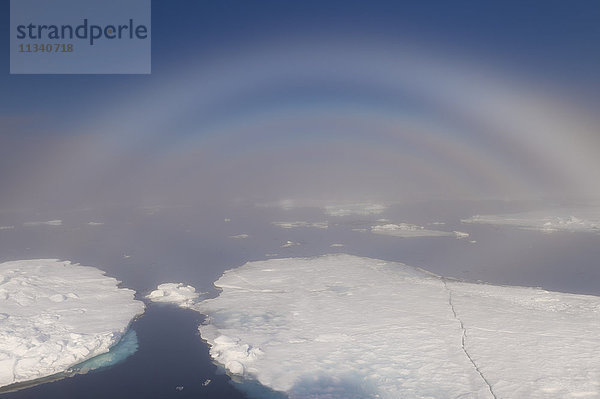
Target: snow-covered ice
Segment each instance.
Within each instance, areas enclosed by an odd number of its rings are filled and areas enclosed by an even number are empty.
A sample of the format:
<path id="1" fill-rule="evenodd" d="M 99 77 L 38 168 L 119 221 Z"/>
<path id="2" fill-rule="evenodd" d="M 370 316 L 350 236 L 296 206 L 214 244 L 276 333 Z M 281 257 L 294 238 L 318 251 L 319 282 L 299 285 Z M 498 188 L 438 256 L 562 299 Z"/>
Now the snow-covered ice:
<path id="1" fill-rule="evenodd" d="M 476 215 L 461 221 L 464 223 L 473 223 L 499 225 L 507 225 L 532 230 L 536 230 L 548 233 L 559 231 L 578 232 L 591 232 L 600 233 L 600 209 L 592 208 L 582 208 L 578 209 L 559 209 L 544 211 L 537 211 L 499 215 Z"/>
<path id="2" fill-rule="evenodd" d="M 66 370 L 75 365 L 102 353 L 108 352 L 109 348 L 119 341 L 133 318 L 144 312 L 144 304 L 134 299 L 134 291 L 118 287 L 119 282 L 113 278 L 105 276 L 103 271 L 93 267 L 82 266 L 65 261 L 49 259 L 4 262 L 0 264 L 0 386 L 46 377 Z"/>
<path id="3" fill-rule="evenodd" d="M 27 222 L 23 223 L 23 226 L 27 227 L 42 226 L 61 226 L 62 224 L 62 220 L 57 219 L 55 220 L 45 221 L 41 221 Z"/>
<path id="4" fill-rule="evenodd" d="M 464 238 L 468 238 L 470 235 L 469 233 L 458 231 L 453 231 L 453 232 L 458 239 Z"/>
<path id="5" fill-rule="evenodd" d="M 295 222 L 272 222 L 273 225 L 283 228 L 288 229 L 303 227 L 311 227 L 323 229 L 327 229 L 328 227 L 328 222 L 311 222 L 301 221 L 297 221 Z"/>
<path id="6" fill-rule="evenodd" d="M 285 210 L 290 210 L 302 208 L 319 208 L 327 215 L 337 217 L 356 215 L 361 216 L 375 215 L 383 213 L 388 207 L 388 205 L 378 201 L 369 200 L 352 202 L 346 201 L 340 201 L 306 200 L 295 200 L 287 199 L 283 200 L 270 202 L 255 203 L 255 206 L 269 208 L 274 207 Z"/>
<path id="7" fill-rule="evenodd" d="M 269 388 L 287 393 L 290 398 L 452 398 L 555 398 L 600 397 L 600 297 L 550 292 L 536 288 L 497 286 L 462 282 L 446 279 L 403 264 L 339 254 L 313 258 L 279 259 L 250 262 L 239 268 L 227 271 L 214 285 L 222 290 L 218 297 L 200 302 L 193 309 L 208 315 L 206 324 L 199 327 L 201 335 L 210 345 L 211 357 L 231 374 L 247 380 L 256 380 Z"/>
<path id="8" fill-rule="evenodd" d="M 371 227 L 371 232 L 377 234 L 404 238 L 421 237 L 443 237 L 447 236 L 449 237 L 464 238 L 470 235 L 467 233 L 456 231 L 450 232 L 427 229 L 422 226 L 405 223 L 394 224 L 388 223 L 384 224 L 375 225 Z"/>
<path id="9" fill-rule="evenodd" d="M 192 286 L 181 283 L 165 283 L 158 285 L 158 288 L 145 297 L 154 302 L 172 303 L 184 308 L 189 308 L 196 302 L 200 295 Z"/>
<path id="10" fill-rule="evenodd" d="M 363 202 L 365 203 L 355 203 L 351 204 L 349 203 L 343 204 L 345 203 L 326 205 L 324 209 L 326 214 L 332 216 L 338 216 L 338 217 L 354 215 L 363 215 L 361 216 L 380 214 L 384 212 L 387 208 L 387 206 L 380 203 Z"/>
<path id="11" fill-rule="evenodd" d="M 101 226 L 105 224 L 102 222 L 97 222 L 91 221 L 86 224 L 89 226 Z"/>

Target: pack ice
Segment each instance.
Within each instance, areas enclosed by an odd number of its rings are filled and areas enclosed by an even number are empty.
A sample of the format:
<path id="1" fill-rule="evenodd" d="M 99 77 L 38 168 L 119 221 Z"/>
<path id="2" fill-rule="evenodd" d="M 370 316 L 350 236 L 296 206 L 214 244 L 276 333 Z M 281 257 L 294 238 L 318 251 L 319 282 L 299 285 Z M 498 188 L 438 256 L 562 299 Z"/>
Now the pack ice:
<path id="1" fill-rule="evenodd" d="M 593 398 L 600 396 L 600 297 L 551 292 L 536 288 L 497 286 L 449 280 L 408 265 L 341 254 L 309 258 L 284 259 L 250 262 L 239 268 L 227 271 L 215 284 L 222 291 L 218 297 L 200 302 L 195 309 L 209 316 L 205 324 L 199 327 L 202 337 L 209 342 L 211 357 L 230 373 L 248 381 L 254 380 L 291 398 Z"/>
<path id="2" fill-rule="evenodd" d="M 470 235 L 467 233 L 457 231 L 449 232 L 435 230 L 425 229 L 425 227 L 406 223 L 395 224 L 388 223 L 371 226 L 371 232 L 375 234 L 386 235 L 403 238 L 424 237 L 444 237 L 449 236 L 459 238 L 465 238 Z"/>
<path id="3" fill-rule="evenodd" d="M 600 207 L 588 207 L 590 208 L 568 209 L 556 209 L 544 211 L 535 211 L 511 214 L 497 215 L 476 215 L 461 221 L 464 223 L 470 223 L 515 226 L 523 229 L 534 230 L 549 233 L 560 231 L 573 232 L 583 232 L 600 233 Z"/>
<path id="4" fill-rule="evenodd" d="M 0 386 L 46 377 L 67 370 L 72 366 L 103 353 L 120 340 L 132 319 L 144 311 L 143 303 L 134 299 L 134 291 L 118 287 L 119 282 L 113 278 L 105 276 L 103 271 L 93 267 L 82 266 L 65 261 L 49 259 L 15 261 L 0 263 Z"/>

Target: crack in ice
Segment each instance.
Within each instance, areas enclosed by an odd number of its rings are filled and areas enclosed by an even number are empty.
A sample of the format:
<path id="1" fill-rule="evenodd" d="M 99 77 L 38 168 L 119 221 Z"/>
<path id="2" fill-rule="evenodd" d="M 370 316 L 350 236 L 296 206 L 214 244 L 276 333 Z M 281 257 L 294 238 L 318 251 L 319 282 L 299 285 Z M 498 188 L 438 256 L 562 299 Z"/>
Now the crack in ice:
<path id="1" fill-rule="evenodd" d="M 315 398 L 320 395 L 330 398 L 362 398 L 378 396 L 385 399 L 426 397 L 447 398 L 556 398 L 598 395 L 597 377 L 600 361 L 598 357 L 600 297 L 551 292 L 537 288 L 498 286 L 452 280 L 403 264 L 343 254 L 332 254 L 311 258 L 292 258 L 251 262 L 224 274 L 215 284 L 220 296 L 194 304 L 193 308 L 210 318 L 199 327 L 202 338 L 211 345 L 212 360 L 243 381 L 259 380 L 261 385 L 299 399 Z M 249 356 L 249 348 L 260 350 L 255 356 Z"/>
<path id="2" fill-rule="evenodd" d="M 452 291 L 448 286 L 444 277 L 440 280 L 442 280 L 444 287 L 448 293 L 448 302 L 454 317 L 459 323 L 462 331 L 461 340 L 461 348 L 472 365 L 481 378 L 487 386 L 490 393 L 494 399 L 498 399 L 495 394 L 489 381 L 485 377 L 471 356 L 466 349 L 465 344 L 467 334 L 466 329 L 462 320 L 458 316 L 455 309 L 454 305 L 452 301 Z"/>

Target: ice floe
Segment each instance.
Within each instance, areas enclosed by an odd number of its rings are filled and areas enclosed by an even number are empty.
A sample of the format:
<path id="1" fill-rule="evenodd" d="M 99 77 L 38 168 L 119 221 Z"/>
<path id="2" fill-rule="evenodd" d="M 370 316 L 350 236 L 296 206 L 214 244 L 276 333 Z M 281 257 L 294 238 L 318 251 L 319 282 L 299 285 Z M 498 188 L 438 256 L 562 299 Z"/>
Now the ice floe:
<path id="1" fill-rule="evenodd" d="M 249 237 L 249 235 L 247 234 L 237 234 L 239 235 L 234 235 L 230 236 L 230 238 L 237 239 L 245 239 Z"/>
<path id="2" fill-rule="evenodd" d="M 354 215 L 360 215 L 362 216 L 382 214 L 389 206 L 381 202 L 369 201 L 359 201 L 355 202 L 343 201 L 339 201 L 335 202 L 319 200 L 293 200 L 287 199 L 283 200 L 270 202 L 255 203 L 255 206 L 268 208 L 275 207 L 284 210 L 290 210 L 302 208 L 319 208 L 326 214 L 330 216 L 340 217 Z"/>
<path id="3" fill-rule="evenodd" d="M 45 377 L 64 371 L 81 362 L 106 352 L 121 339 L 132 319 L 144 311 L 144 304 L 134 299 L 134 291 L 118 287 L 119 282 L 113 278 L 105 276 L 103 271 L 93 267 L 82 266 L 65 261 L 49 259 L 3 262 L 0 266 L 0 386 L 4 386 Z"/>
<path id="4" fill-rule="evenodd" d="M 0 226 L 0 230 L 11 230 L 15 228 L 14 226 L 10 225 L 6 226 Z"/>
<path id="5" fill-rule="evenodd" d="M 600 297 L 550 292 L 536 288 L 497 286 L 449 280 L 403 264 L 341 254 L 313 258 L 279 259 L 250 262 L 239 268 L 227 271 L 214 285 L 222 290 L 218 297 L 200 302 L 193 308 L 208 315 L 207 322 L 199 327 L 201 335 L 211 346 L 210 353 L 213 359 L 230 373 L 248 381 L 254 380 L 274 390 L 284 392 L 291 398 L 451 398 L 543 398 L 600 397 Z"/>
<path id="6" fill-rule="evenodd" d="M 450 232 L 427 229 L 425 227 L 417 225 L 405 223 L 393 224 L 390 223 L 377 225 L 371 227 L 371 232 L 377 234 L 386 235 L 403 238 L 422 237 L 444 237 L 446 236 L 460 238 L 470 237 L 468 233 L 456 231 Z"/>
<path id="7" fill-rule="evenodd" d="M 27 222 L 23 223 L 23 226 L 27 227 L 44 226 L 61 226 L 62 224 L 62 220 L 57 219 L 55 220 L 45 221 L 41 221 Z"/>
<path id="8" fill-rule="evenodd" d="M 380 203 L 373 203 L 367 202 L 365 203 L 343 204 L 334 204 L 325 206 L 324 210 L 327 215 L 340 217 L 344 216 L 357 215 L 363 215 L 361 216 L 380 214 L 384 212 L 387 208 L 387 206 Z"/>
<path id="9" fill-rule="evenodd" d="M 272 222 L 273 225 L 283 228 L 288 229 L 303 227 L 310 227 L 323 229 L 327 229 L 328 227 L 328 222 L 313 222 L 298 221 L 294 222 Z"/>
<path id="10" fill-rule="evenodd" d="M 285 243 L 281 245 L 281 248 L 288 248 L 293 246 L 297 246 L 301 244 L 297 242 L 294 242 L 289 240 Z"/>
<path id="11" fill-rule="evenodd" d="M 145 297 L 154 302 L 172 303 L 184 308 L 191 307 L 196 302 L 200 295 L 192 286 L 181 283 L 165 283 L 158 285 L 158 288 Z"/>
<path id="12" fill-rule="evenodd" d="M 548 233 L 559 231 L 576 232 L 591 232 L 600 233 L 600 210 L 596 209 L 592 210 L 561 210 L 539 211 L 512 214 L 496 215 L 476 215 L 461 221 L 464 223 L 472 223 L 515 226 L 524 229 L 535 230 Z"/>
<path id="13" fill-rule="evenodd" d="M 453 231 L 454 235 L 459 239 L 463 238 L 467 238 L 471 235 L 469 233 L 458 231 Z"/>
<path id="14" fill-rule="evenodd" d="M 86 224 L 89 226 L 101 226 L 105 224 L 102 222 L 97 222 L 91 221 Z"/>

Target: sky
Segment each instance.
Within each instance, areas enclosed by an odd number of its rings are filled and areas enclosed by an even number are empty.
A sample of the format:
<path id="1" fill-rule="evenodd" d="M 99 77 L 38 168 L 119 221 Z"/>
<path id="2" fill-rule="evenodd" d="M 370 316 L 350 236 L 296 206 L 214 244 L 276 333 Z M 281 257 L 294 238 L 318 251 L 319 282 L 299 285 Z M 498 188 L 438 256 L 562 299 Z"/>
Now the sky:
<path id="1" fill-rule="evenodd" d="M 148 75 L 9 75 L 9 0 L 0 1 L 0 53 L 0 208 L 64 208 L 119 204 L 213 204 L 241 200 L 269 201 L 286 198 L 346 201 L 371 200 L 397 201 L 427 199 L 598 199 L 600 193 L 596 178 L 600 172 L 600 121 L 596 112 L 600 103 L 600 4 L 596 1 L 499 1 L 253 1 L 152 1 L 152 73 Z"/>

